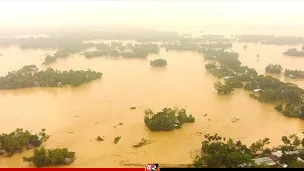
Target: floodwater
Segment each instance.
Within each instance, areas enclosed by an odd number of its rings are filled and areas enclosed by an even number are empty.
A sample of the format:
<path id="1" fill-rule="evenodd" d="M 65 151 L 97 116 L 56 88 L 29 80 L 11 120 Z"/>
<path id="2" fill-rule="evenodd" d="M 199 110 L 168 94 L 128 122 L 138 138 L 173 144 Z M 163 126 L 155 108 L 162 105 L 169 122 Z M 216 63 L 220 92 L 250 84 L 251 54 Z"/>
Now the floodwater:
<path id="1" fill-rule="evenodd" d="M 65 147 L 76 152 L 77 158 L 73 164 L 67 167 L 124 167 L 122 163 L 149 163 L 184 164 L 191 163 L 195 156 L 194 152 L 200 148 L 204 133 L 213 133 L 243 141 L 248 144 L 265 137 L 269 137 L 273 145 L 279 145 L 281 136 L 301 132 L 304 128 L 304 121 L 285 117 L 274 110 L 272 105 L 261 103 L 249 97 L 248 92 L 238 89 L 230 96 L 218 96 L 212 85 L 218 80 L 206 72 L 204 66 L 207 62 L 196 52 L 161 51 L 159 55 L 151 55 L 146 59 L 119 59 L 99 58 L 87 59 L 79 54 L 71 58 L 59 60 L 50 66 L 56 69 L 64 70 L 75 69 L 89 69 L 103 72 L 103 78 L 81 86 L 77 88 L 35 88 L 0 91 L 0 102 L 1 106 L 0 123 L 1 132 L 10 132 L 19 127 L 37 132 L 42 128 L 46 128 L 51 137 L 44 145 L 47 148 Z M 285 67 L 300 69 L 304 59 L 284 57 L 280 54 L 288 47 L 250 44 L 249 43 L 247 51 L 242 48 L 244 44 L 237 44 L 232 48 L 240 54 L 240 59 L 244 64 L 255 68 L 261 73 L 269 62 L 281 64 Z M 165 107 L 175 107 L 184 108 L 196 118 L 196 122 L 192 124 L 185 124 L 181 129 L 169 132 L 150 132 L 144 125 L 143 118 L 145 109 L 150 108 L 154 111 L 158 111 Z M 0 57 L 0 74 L 4 75 L 8 71 L 17 69 L 26 64 L 35 64 L 39 67 L 45 52 L 51 53 L 53 51 L 33 50 L 24 50 L 14 47 L 0 49 L 3 56 Z M 30 156 L 33 151 L 27 151 L 9 158 L 0 158 L 0 167 L 31 167 L 22 161 L 22 156 Z M 158 58 L 165 58 L 169 65 L 165 68 L 150 68 L 149 61 Z M 156 142 L 136 149 L 131 147 L 142 139 L 145 138 Z M 98 136 L 104 136 L 105 141 L 99 143 L 94 139 Z M 122 137 L 118 144 L 114 145 L 113 141 L 116 136 Z M 231 122 L 234 117 L 239 118 L 238 122 Z M 136 111 L 129 109 L 133 106 L 137 107 Z M 260 59 L 256 58 L 256 53 L 260 53 Z M 302 85 L 302 81 L 294 81 Z M 120 121 L 124 125 L 117 126 Z"/>

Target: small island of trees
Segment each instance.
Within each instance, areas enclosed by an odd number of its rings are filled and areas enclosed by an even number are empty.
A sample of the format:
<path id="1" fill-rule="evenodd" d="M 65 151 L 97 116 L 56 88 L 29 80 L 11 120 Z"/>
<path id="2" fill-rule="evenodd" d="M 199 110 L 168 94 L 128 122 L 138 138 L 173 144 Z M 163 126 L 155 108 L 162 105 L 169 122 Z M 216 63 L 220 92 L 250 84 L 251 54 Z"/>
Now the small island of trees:
<path id="1" fill-rule="evenodd" d="M 75 87 L 80 85 L 84 83 L 87 83 L 102 77 L 102 73 L 89 70 L 85 71 L 80 70 L 76 71 L 72 70 L 66 71 L 61 71 L 50 68 L 44 71 L 38 71 L 38 68 L 34 65 L 27 65 L 17 71 L 10 72 L 5 76 L 0 78 L 0 89 L 13 89 L 33 87 L 56 87 L 67 86 L 69 85 Z"/>
<path id="2" fill-rule="evenodd" d="M 37 167 L 53 166 L 58 165 L 69 165 L 74 162 L 75 158 L 75 152 L 71 152 L 66 148 L 46 149 L 43 147 L 34 150 L 34 155 L 30 157 L 23 157 L 23 161 L 32 163 Z"/>
<path id="3" fill-rule="evenodd" d="M 28 150 L 33 148 L 38 147 L 45 141 L 50 137 L 45 133 L 45 129 L 41 129 L 43 130 L 37 134 L 34 134 L 28 131 L 29 130 L 24 130 L 20 128 L 19 128 L 9 134 L 1 134 L 0 137 L 0 156 L 9 157 L 16 153 L 20 153 L 25 150 Z"/>
<path id="4" fill-rule="evenodd" d="M 298 70 L 293 70 L 285 69 L 284 75 L 291 78 L 295 78 L 304 79 L 304 71 Z"/>
<path id="5" fill-rule="evenodd" d="M 145 113 L 144 121 L 149 130 L 154 131 L 170 131 L 176 129 L 181 128 L 184 123 L 191 123 L 195 121 L 195 119 L 191 114 L 187 114 L 185 109 L 180 109 L 180 110 L 176 108 L 174 109 L 168 108 L 164 108 L 161 112 L 153 113 L 153 111 L 149 109 L 146 110 Z"/>
<path id="6" fill-rule="evenodd" d="M 164 59 L 157 59 L 150 61 L 150 64 L 151 66 L 162 67 L 167 65 L 167 61 Z"/>
<path id="7" fill-rule="evenodd" d="M 293 49 L 288 49 L 287 51 L 282 54 L 288 56 L 300 57 L 304 57 L 304 51 L 302 47 L 302 51 L 295 49 L 297 48 L 291 48 Z"/>
<path id="8" fill-rule="evenodd" d="M 269 64 L 265 69 L 266 73 L 281 73 L 283 69 L 281 65 L 275 64 Z"/>

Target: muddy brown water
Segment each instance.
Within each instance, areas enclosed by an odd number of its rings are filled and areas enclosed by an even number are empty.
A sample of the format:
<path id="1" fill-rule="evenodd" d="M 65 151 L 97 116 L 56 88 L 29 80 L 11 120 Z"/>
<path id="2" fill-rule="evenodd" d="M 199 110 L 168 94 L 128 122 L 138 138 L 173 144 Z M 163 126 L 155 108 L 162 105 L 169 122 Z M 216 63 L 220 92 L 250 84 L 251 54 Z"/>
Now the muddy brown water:
<path id="1" fill-rule="evenodd" d="M 86 59 L 80 55 L 74 55 L 73 58 L 59 60 L 50 66 L 56 69 L 64 70 L 73 69 L 89 69 L 103 72 L 103 78 L 81 86 L 77 88 L 31 88 L 15 90 L 0 90 L 0 102 L 1 106 L 0 121 L 1 132 L 10 132 L 19 127 L 37 132 L 42 128 L 46 128 L 51 137 L 44 145 L 47 148 L 65 147 L 76 152 L 77 158 L 73 164 L 67 167 L 125 167 L 122 163 L 163 163 L 172 164 L 192 162 L 195 150 L 199 150 L 204 133 L 217 133 L 223 136 L 241 140 L 248 144 L 261 138 L 269 137 L 273 145 L 279 144 L 281 136 L 301 132 L 304 128 L 304 121 L 285 117 L 274 110 L 272 105 L 261 103 L 249 97 L 247 92 L 240 89 L 228 96 L 217 96 L 213 86 L 217 79 L 206 72 L 204 66 L 207 62 L 196 52 L 161 51 L 159 55 L 151 55 L 146 59 L 110 59 L 104 58 Z M 303 69 L 304 58 L 283 57 L 281 53 L 290 47 L 253 44 L 248 44 L 247 52 L 243 48 L 243 44 L 235 44 L 233 49 L 240 53 L 240 61 L 244 64 L 255 68 L 260 74 L 269 63 L 277 63 L 291 69 Z M 151 108 L 154 112 L 166 107 L 174 107 L 174 106 L 187 109 L 196 119 L 196 123 L 183 125 L 182 129 L 169 132 L 150 132 L 143 123 L 144 109 Z M 27 64 L 35 64 L 43 69 L 40 65 L 45 53 L 53 53 L 53 50 L 21 50 L 15 46 L 8 48 L 0 48 L 0 52 L 4 55 L 0 57 L 0 74 L 4 75 L 9 71 L 18 69 Z M 27 151 L 9 158 L 0 158 L 0 167 L 31 167 L 22 161 L 22 156 L 30 156 L 33 151 Z M 150 68 L 149 61 L 158 58 L 165 58 L 169 65 L 165 68 Z M 143 138 L 155 141 L 156 142 L 136 149 L 131 147 Z M 304 84 L 302 80 L 290 80 L 303 88 Z M 116 136 L 122 136 L 121 140 L 114 146 L 113 141 Z M 104 136 L 105 141 L 101 142 L 94 141 L 97 136 Z M 238 122 L 231 122 L 234 117 L 239 118 Z M 129 110 L 133 106 L 137 106 L 137 110 Z M 260 58 L 256 59 L 256 54 L 260 54 Z M 123 125 L 117 126 L 121 121 Z M 276 76 L 284 80 L 284 77 Z"/>

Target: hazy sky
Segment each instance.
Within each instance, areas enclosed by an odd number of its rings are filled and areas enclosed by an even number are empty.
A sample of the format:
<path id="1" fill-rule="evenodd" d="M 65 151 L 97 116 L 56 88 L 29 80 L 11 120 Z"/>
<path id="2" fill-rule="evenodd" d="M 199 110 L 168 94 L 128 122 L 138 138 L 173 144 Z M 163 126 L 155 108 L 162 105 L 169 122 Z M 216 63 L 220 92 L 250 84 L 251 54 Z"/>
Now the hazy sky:
<path id="1" fill-rule="evenodd" d="M 201 0 L 168 0 L 165 2 L 158 0 L 128 0 L 122 1 L 114 0 L 110 1 L 100 0 L 65 0 L 62 2 L 55 1 L 51 2 L 38 0 L 8 0 L 6 1 L 0 1 L 0 22 L 2 28 L 32 27 L 73 26 L 78 26 L 95 25 L 107 27 L 116 26 L 146 27 L 150 28 L 160 27 L 164 28 L 171 27 L 196 27 L 206 25 L 223 25 L 227 24 L 250 25 L 262 24 L 281 25 L 303 25 L 304 17 L 304 2 L 300 0 L 267 0 L 268 1 L 258 0 Z"/>

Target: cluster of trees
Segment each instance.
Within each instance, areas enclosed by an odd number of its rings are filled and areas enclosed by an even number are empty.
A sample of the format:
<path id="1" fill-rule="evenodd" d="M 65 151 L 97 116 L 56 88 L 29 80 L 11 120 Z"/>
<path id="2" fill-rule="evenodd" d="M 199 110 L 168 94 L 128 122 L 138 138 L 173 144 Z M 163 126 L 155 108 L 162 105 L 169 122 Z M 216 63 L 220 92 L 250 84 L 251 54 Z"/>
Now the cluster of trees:
<path id="1" fill-rule="evenodd" d="M 193 163 L 194 166 L 198 168 L 206 167 L 213 168 L 231 168 L 246 167 L 270 167 L 266 165 L 257 165 L 254 161 L 255 158 L 267 156 L 273 152 L 281 150 L 283 154 L 278 160 L 282 164 L 287 164 L 289 168 L 298 167 L 304 168 L 304 162 L 297 162 L 297 157 L 304 158 L 304 153 L 300 152 L 297 154 L 288 154 L 285 152 L 296 150 L 300 148 L 301 146 L 304 147 L 304 139 L 301 139 L 295 134 L 288 136 L 283 136 L 282 139 L 283 145 L 278 146 L 271 149 L 266 147 L 270 142 L 270 138 L 265 138 L 254 143 L 249 146 L 244 145 L 241 141 L 235 141 L 230 138 L 221 137 L 217 134 L 213 135 L 206 134 L 205 137 L 206 140 L 202 142 L 201 153 L 201 157 L 197 156 Z M 280 167 L 278 164 L 272 167 Z"/>
<path id="2" fill-rule="evenodd" d="M 237 38 L 239 42 L 249 42 L 265 44 L 276 45 L 298 45 L 304 43 L 304 39 L 303 37 L 293 36 L 282 36 L 264 35 L 236 35 L 235 38 Z"/>
<path id="3" fill-rule="evenodd" d="M 30 133 L 28 130 L 24 130 L 19 128 L 15 130 L 15 131 L 8 134 L 1 134 L 0 137 L 0 155 L 3 155 L 8 157 L 13 155 L 15 153 L 19 153 L 23 151 L 24 149 L 28 150 L 34 148 L 34 147 L 38 147 L 45 141 L 50 137 L 45 133 L 45 129 L 41 129 L 43 130 L 37 134 Z"/>
<path id="4" fill-rule="evenodd" d="M 278 103 L 278 105 L 274 108 L 278 111 L 289 117 L 296 117 L 303 118 L 304 114 L 304 110 L 300 108 L 303 104 L 304 90 L 300 88 L 293 84 L 281 82 L 281 81 L 277 79 L 270 76 L 265 76 L 261 75 L 257 77 L 256 77 L 250 81 L 245 84 L 244 88 L 248 90 L 259 89 L 261 89 L 257 95 L 251 97 L 255 97 L 258 100 L 262 102 L 271 103 Z"/>
<path id="5" fill-rule="evenodd" d="M 103 43 L 96 44 L 96 51 L 86 52 L 82 53 L 86 58 L 103 57 L 101 56 L 114 57 L 135 58 L 145 58 L 150 54 L 160 53 L 159 52 L 159 48 L 157 44 L 149 43 L 134 44 L 130 43 L 123 45 L 122 42 L 111 42 L 111 44 L 107 44 Z"/>
<path id="6" fill-rule="evenodd" d="M 34 65 L 27 65 L 17 71 L 10 72 L 5 76 L 0 78 L 0 89 L 12 89 L 32 87 L 53 87 L 64 86 L 69 85 L 75 87 L 81 85 L 79 84 L 87 83 L 102 77 L 102 73 L 89 70 L 85 71 L 80 70 L 74 71 L 75 70 L 63 71 L 56 70 L 49 68 L 44 71 L 38 71 L 38 68 Z"/>
<path id="7" fill-rule="evenodd" d="M 162 47 L 166 48 L 167 51 L 171 50 L 190 51 L 195 51 L 200 52 L 210 48 L 213 49 L 227 49 L 232 47 L 232 43 L 231 43 L 229 38 L 226 38 L 222 35 L 203 35 L 199 37 L 192 37 L 192 35 L 182 35 L 178 41 L 174 40 L 170 41 L 165 42 L 167 43 L 162 44 Z"/>
<path id="8" fill-rule="evenodd" d="M 191 123 L 195 121 L 195 119 L 190 113 L 188 117 L 188 115 L 185 109 L 180 109 L 180 110 L 176 108 L 174 109 L 168 108 L 164 108 L 161 112 L 153 113 L 153 111 L 149 109 L 146 110 L 145 113 L 144 121 L 147 127 L 152 131 L 170 131 L 179 128 L 185 123 Z"/>
<path id="9" fill-rule="evenodd" d="M 225 49 L 232 48 L 232 43 L 228 42 L 216 42 L 214 43 L 200 43 L 198 46 L 202 48 L 216 48 Z"/>
<path id="10" fill-rule="evenodd" d="M 16 38 L 8 38 L 6 37 L 0 38 L 0 45 L 4 46 L 17 45 L 23 48 L 51 48 L 55 49 L 60 48 L 71 45 L 71 46 L 75 46 L 82 43 L 82 42 L 96 39 L 107 40 L 125 40 L 148 41 L 161 41 L 176 40 L 181 39 L 177 32 L 168 31 L 146 30 L 140 30 L 136 29 L 134 30 L 130 30 L 93 30 L 87 31 L 89 30 L 84 30 L 70 31 L 72 30 L 64 31 L 60 30 L 56 31 L 52 31 L 52 33 L 47 33 L 49 37 L 38 37 Z"/>
<path id="11" fill-rule="evenodd" d="M 166 51 L 172 50 L 189 51 L 195 51 L 200 52 L 210 48 L 213 49 L 227 49 L 232 47 L 232 43 L 228 42 L 202 42 L 202 43 L 194 41 L 188 41 L 182 40 L 184 41 L 176 42 L 171 42 L 161 45 L 166 48 Z"/>
<path id="12" fill-rule="evenodd" d="M 285 52 L 283 52 L 283 55 L 289 56 L 304 57 L 304 49 L 302 46 L 302 51 L 300 51 L 295 48 L 289 49 Z"/>
<path id="13" fill-rule="evenodd" d="M 49 54 L 45 54 L 46 57 L 45 58 L 43 63 L 41 64 L 45 65 L 48 65 L 52 63 L 56 62 L 57 58 L 68 58 L 69 56 L 69 54 L 64 50 L 58 50 L 53 56 Z"/>
<path id="14" fill-rule="evenodd" d="M 153 66 L 162 67 L 167 65 L 167 61 L 164 59 L 157 59 L 150 61 L 150 65 Z"/>
<path id="15" fill-rule="evenodd" d="M 304 77 L 304 71 L 298 70 L 293 70 L 285 69 L 284 73 L 284 77 L 285 76 L 292 78 L 299 78 L 303 79 Z M 281 73 L 283 69 L 281 65 L 275 64 L 276 65 L 272 64 L 269 64 L 265 69 L 266 73 Z"/>
<path id="16" fill-rule="evenodd" d="M 304 79 L 304 71 L 298 70 L 293 70 L 285 69 L 284 75 L 289 77 L 292 78 L 297 78 Z"/>
<path id="17" fill-rule="evenodd" d="M 269 64 L 265 69 L 266 73 L 281 73 L 283 69 L 281 65 L 275 64 Z"/>
<path id="18" fill-rule="evenodd" d="M 268 76 L 260 75 L 253 69 L 245 66 L 241 66 L 238 59 L 238 55 L 232 52 L 226 52 L 222 50 L 216 50 L 212 49 L 212 50 L 205 51 L 204 58 L 210 60 L 215 61 L 205 65 L 206 70 L 219 78 L 224 78 L 224 83 L 218 81 L 215 85 L 215 88 L 220 95 L 229 94 L 234 91 L 234 88 L 243 88 L 250 91 L 259 90 L 259 93 L 250 94 L 250 96 L 262 102 L 272 103 L 277 104 L 282 104 L 282 109 L 278 110 L 286 116 L 291 117 L 298 117 L 303 118 L 304 114 L 304 110 L 301 110 L 301 107 L 304 102 L 304 90 L 291 83 L 286 83 L 282 82 L 278 79 Z M 275 73 L 276 72 L 281 72 L 282 68 L 280 65 L 269 65 L 266 69 L 267 72 Z M 286 69 L 287 73 L 290 71 Z"/>
<path id="19" fill-rule="evenodd" d="M 42 147 L 38 149 L 35 149 L 34 151 L 34 155 L 30 157 L 23 157 L 23 161 L 32 163 L 37 167 L 41 167 L 59 165 L 68 165 L 75 161 L 75 152 L 71 152 L 66 148 L 44 149 L 46 148 Z"/>
<path id="20" fill-rule="evenodd" d="M 178 43 L 176 42 L 170 42 L 162 45 L 164 48 L 165 46 L 166 51 L 174 50 L 185 51 L 200 51 L 201 48 L 196 43 L 192 42 L 184 41 L 182 41 Z"/>
<path id="21" fill-rule="evenodd" d="M 217 90 L 217 94 L 222 95 L 226 95 L 232 93 L 234 91 L 233 87 L 227 84 L 223 84 L 220 82 L 218 82 L 214 84 L 215 89 Z"/>

